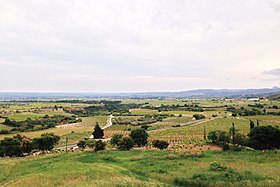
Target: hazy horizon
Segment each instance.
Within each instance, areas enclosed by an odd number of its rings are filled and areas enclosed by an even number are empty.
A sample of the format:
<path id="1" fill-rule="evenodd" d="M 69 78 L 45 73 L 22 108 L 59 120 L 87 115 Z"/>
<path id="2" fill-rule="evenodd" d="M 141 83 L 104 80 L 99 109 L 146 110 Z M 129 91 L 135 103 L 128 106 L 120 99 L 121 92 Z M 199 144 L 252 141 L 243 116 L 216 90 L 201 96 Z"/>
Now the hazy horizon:
<path id="1" fill-rule="evenodd" d="M 197 89 L 235 89 L 268 88 L 275 86 L 280 86 L 280 34 L 280 0 L 216 1 L 177 0 L 133 1 L 124 0 L 108 1 L 91 1 L 87 0 L 75 1 L 33 1 L 5 0 L 0 2 L 0 92 L 47 92 L 98 93 L 120 93 L 182 91 Z"/>

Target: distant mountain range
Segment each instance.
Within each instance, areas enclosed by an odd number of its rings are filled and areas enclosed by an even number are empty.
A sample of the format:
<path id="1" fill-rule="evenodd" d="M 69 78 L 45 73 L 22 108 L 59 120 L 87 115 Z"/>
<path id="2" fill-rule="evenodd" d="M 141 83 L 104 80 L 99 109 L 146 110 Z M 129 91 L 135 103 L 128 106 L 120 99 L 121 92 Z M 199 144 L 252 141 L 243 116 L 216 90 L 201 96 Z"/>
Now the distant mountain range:
<path id="1" fill-rule="evenodd" d="M 249 89 L 218 89 L 220 90 L 212 89 L 201 89 L 185 91 L 177 92 L 153 92 L 131 93 L 42 93 L 35 93 L 29 92 L 31 93 L 23 92 L 0 92 L 0 100 L 37 100 L 46 99 L 79 98 L 202 98 L 235 97 L 254 97 L 269 96 L 273 95 L 280 94 L 280 87 L 271 87 L 273 88 Z"/>
<path id="2" fill-rule="evenodd" d="M 269 95 L 269 99 L 274 100 L 280 100 L 280 93 L 276 94 L 274 94 L 270 96 Z"/>

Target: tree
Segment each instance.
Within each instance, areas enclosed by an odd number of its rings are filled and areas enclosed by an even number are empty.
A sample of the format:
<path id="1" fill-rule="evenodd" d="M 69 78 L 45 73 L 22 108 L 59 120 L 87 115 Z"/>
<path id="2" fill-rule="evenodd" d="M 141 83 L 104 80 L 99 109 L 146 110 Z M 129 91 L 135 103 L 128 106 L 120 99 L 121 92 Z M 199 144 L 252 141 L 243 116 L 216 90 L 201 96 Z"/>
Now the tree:
<path id="1" fill-rule="evenodd" d="M 242 146 L 248 146 L 248 139 L 245 135 L 238 132 L 235 134 L 235 143 Z"/>
<path id="2" fill-rule="evenodd" d="M 148 141 L 148 134 L 145 129 L 135 129 L 137 130 L 132 130 L 130 136 L 135 144 L 140 147 L 141 146 L 147 145 Z"/>
<path id="3" fill-rule="evenodd" d="M 232 123 L 232 127 L 230 128 L 230 132 L 232 140 L 232 142 L 235 146 L 235 133 L 236 135 L 235 125 L 236 124 Z"/>
<path id="4" fill-rule="evenodd" d="M 19 140 L 21 144 L 21 148 L 22 154 L 30 154 L 32 152 L 34 145 L 33 147 L 33 143 L 31 139 L 23 135 L 17 134 L 18 135 L 14 136 L 14 139 L 18 139 Z"/>
<path id="5" fill-rule="evenodd" d="M 0 143 L 0 155 L 1 157 L 10 156 L 22 156 L 21 145 L 20 141 L 18 139 L 12 138 L 4 138 L 4 140 L 1 140 Z"/>
<path id="6" fill-rule="evenodd" d="M 36 148 L 42 151 L 46 151 L 49 150 L 49 151 L 53 149 L 54 145 L 56 145 L 60 139 L 61 138 L 53 133 L 44 133 L 46 134 L 42 134 L 41 137 L 37 138 L 34 138 L 33 141 L 35 148 Z"/>
<path id="7" fill-rule="evenodd" d="M 161 150 L 166 149 L 169 145 L 170 144 L 166 141 L 162 140 L 153 140 L 152 143 L 153 147 L 157 148 Z"/>
<path id="8" fill-rule="evenodd" d="M 95 146 L 94 150 L 97 151 L 101 150 L 105 150 L 106 143 L 101 140 L 99 140 L 95 142 Z"/>
<path id="9" fill-rule="evenodd" d="M 104 132 L 100 127 L 97 121 L 94 129 L 94 130 L 92 134 L 95 139 L 99 139 L 103 137 L 104 136 Z"/>
<path id="10" fill-rule="evenodd" d="M 250 130 L 252 130 L 255 126 L 254 122 L 251 120 L 250 121 Z"/>
<path id="11" fill-rule="evenodd" d="M 204 125 L 204 140 L 206 140 L 206 127 Z"/>
<path id="12" fill-rule="evenodd" d="M 110 142 L 110 144 L 114 146 L 118 146 L 120 141 L 122 140 L 123 136 L 122 134 L 114 134 L 111 139 Z"/>
<path id="13" fill-rule="evenodd" d="M 218 131 L 211 131 L 208 135 L 208 139 L 210 140 L 215 144 L 217 144 L 223 147 L 223 150 L 228 150 L 229 148 L 229 143 L 230 139 L 228 135 L 229 134 L 224 131 L 216 130 Z"/>
<path id="14" fill-rule="evenodd" d="M 131 149 L 132 147 L 133 149 L 134 144 L 133 139 L 132 141 L 131 137 L 123 137 L 119 143 L 118 148 L 120 150 L 127 151 Z"/>
<path id="15" fill-rule="evenodd" d="M 248 134 L 249 138 L 249 145 L 255 149 L 262 150 L 264 150 L 269 149 L 267 150 L 275 149 L 279 149 L 280 147 L 280 131 L 278 128 L 271 126 L 258 126 L 251 130 L 252 131 Z"/>

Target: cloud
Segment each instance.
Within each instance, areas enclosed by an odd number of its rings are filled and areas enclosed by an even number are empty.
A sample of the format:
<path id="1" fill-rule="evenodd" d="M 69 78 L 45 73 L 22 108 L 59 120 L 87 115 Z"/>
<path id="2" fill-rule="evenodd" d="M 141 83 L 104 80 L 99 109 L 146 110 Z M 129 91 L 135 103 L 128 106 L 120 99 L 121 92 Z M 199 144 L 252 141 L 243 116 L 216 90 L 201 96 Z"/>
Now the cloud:
<path id="1" fill-rule="evenodd" d="M 278 4 L 273 5 L 274 9 L 268 6 L 273 1 L 253 0 L 222 1 L 210 0 L 203 1 L 192 0 L 188 1 L 180 0 L 171 1 L 167 0 L 143 0 L 139 1 L 117 0 L 92 1 L 88 0 L 73 1 L 63 0 L 56 2 L 45 0 L 23 2 L 19 0 L 0 1 L 0 89 L 13 91 L 28 90 L 53 91 L 57 90 L 112 91 L 128 91 L 132 90 L 147 91 L 169 89 L 180 90 L 196 88 L 227 87 L 234 86 L 238 87 L 273 86 L 274 82 L 263 81 L 259 79 L 253 80 L 249 77 L 259 77 L 264 70 L 276 68 L 280 60 L 279 33 L 280 28 L 279 17 L 274 11 Z"/>
<path id="2" fill-rule="evenodd" d="M 270 6 L 276 13 L 280 12 L 280 1 L 279 0 L 275 0 L 270 2 Z"/>
<path id="3" fill-rule="evenodd" d="M 264 74 L 272 75 L 275 76 L 280 77 L 280 68 L 275 68 L 277 69 L 268 70 L 270 71 L 265 71 Z"/>

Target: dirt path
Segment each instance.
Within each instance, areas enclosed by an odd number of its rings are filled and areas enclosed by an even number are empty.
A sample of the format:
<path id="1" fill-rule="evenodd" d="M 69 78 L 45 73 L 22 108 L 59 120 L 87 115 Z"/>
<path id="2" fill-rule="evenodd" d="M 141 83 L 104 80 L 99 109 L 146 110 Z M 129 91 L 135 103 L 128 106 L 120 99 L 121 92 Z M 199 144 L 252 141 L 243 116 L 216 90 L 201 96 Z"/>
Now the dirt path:
<path id="1" fill-rule="evenodd" d="M 115 117 L 111 114 L 108 119 L 105 126 L 101 128 L 103 129 L 103 130 L 110 127 L 111 125 L 112 127 L 112 118 Z"/>

